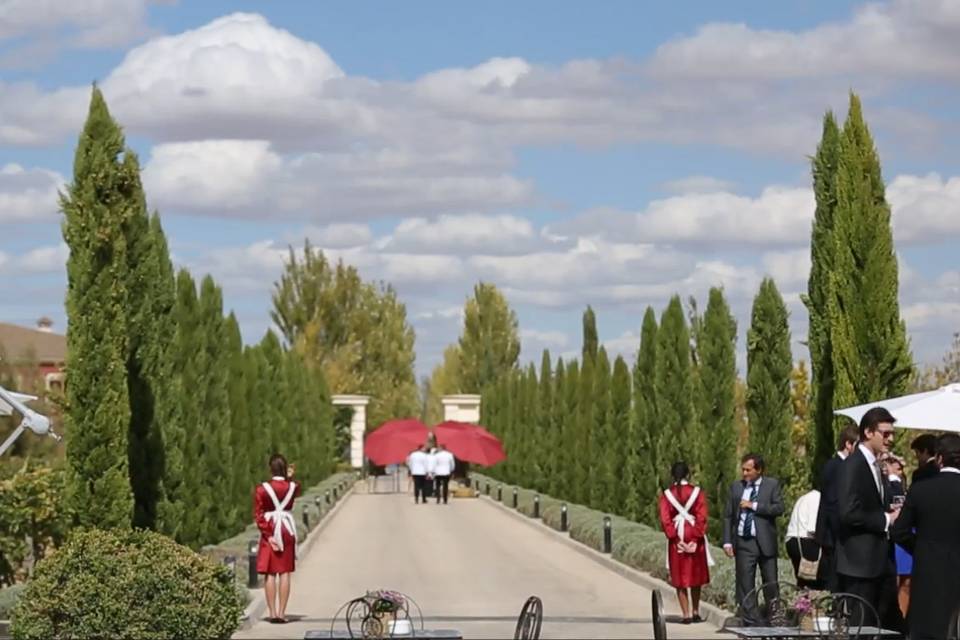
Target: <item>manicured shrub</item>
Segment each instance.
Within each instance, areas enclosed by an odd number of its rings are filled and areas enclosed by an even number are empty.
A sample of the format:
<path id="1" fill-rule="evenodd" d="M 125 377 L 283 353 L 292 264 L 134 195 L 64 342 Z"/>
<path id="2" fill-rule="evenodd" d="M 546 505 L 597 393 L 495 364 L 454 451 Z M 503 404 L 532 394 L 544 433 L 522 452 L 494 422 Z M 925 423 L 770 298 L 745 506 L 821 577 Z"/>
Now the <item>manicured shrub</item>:
<path id="1" fill-rule="evenodd" d="M 33 577 L 20 597 L 13 614 L 12 634 L 15 639 L 105 638 L 162 639 L 184 638 L 227 639 L 238 629 L 243 611 L 243 598 L 227 569 L 160 534 L 142 530 L 76 531 L 65 546 L 39 564 Z"/>

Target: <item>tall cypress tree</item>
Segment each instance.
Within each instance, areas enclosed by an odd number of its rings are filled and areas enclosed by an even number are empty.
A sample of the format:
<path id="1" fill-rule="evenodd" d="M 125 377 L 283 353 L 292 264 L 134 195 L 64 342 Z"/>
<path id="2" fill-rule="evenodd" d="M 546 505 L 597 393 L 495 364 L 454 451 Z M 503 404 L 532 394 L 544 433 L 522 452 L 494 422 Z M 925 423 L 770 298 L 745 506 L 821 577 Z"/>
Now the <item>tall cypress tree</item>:
<path id="1" fill-rule="evenodd" d="M 129 289 L 129 266 L 127 229 L 137 201 L 139 181 L 121 157 L 126 148 L 120 126 L 112 119 L 99 88 L 93 88 L 88 115 L 75 152 L 73 180 L 59 202 L 64 213 L 63 235 L 70 252 L 67 263 L 67 337 L 70 383 L 66 388 L 67 464 L 67 496 L 78 525 L 103 528 L 131 526 L 135 502 L 129 479 L 128 434 L 131 416 L 127 384 Z"/>
<path id="2" fill-rule="evenodd" d="M 230 414 L 230 442 L 233 458 L 230 474 L 232 487 L 233 506 L 246 505 L 252 487 L 256 480 L 251 474 L 251 464 L 248 440 L 254 427 L 250 422 L 248 386 L 249 382 L 242 341 L 239 325 L 233 312 L 228 315 L 224 325 L 227 392 L 229 398 Z M 247 510 L 237 508 L 232 515 L 232 520 L 236 525 L 246 520 Z M 324 460 L 312 459 L 309 466 L 316 466 L 322 464 Z M 303 398 L 309 402 L 315 397 L 311 392 Z"/>
<path id="3" fill-rule="evenodd" d="M 539 447 L 535 453 L 536 465 L 537 489 L 542 492 L 550 493 L 552 487 L 551 479 L 556 471 L 555 458 L 557 450 L 562 444 L 557 437 L 554 427 L 554 411 L 553 407 L 554 387 L 550 353 L 545 349 L 542 354 L 539 384 L 537 396 L 539 414 Z"/>
<path id="4" fill-rule="evenodd" d="M 591 485 L 594 478 L 593 467 L 594 463 L 593 438 L 596 410 L 593 396 L 596 365 L 596 360 L 587 357 L 582 364 L 579 371 L 577 391 L 577 410 L 575 424 L 575 437 L 573 441 L 576 447 L 572 493 L 572 500 L 580 504 L 588 505 L 591 497 Z"/>
<path id="5" fill-rule="evenodd" d="M 537 400 L 538 382 L 534 365 L 530 363 L 523 378 L 523 391 L 525 412 L 523 420 L 523 431 L 524 455 L 521 460 L 522 466 L 521 475 L 519 479 L 526 487 L 536 483 L 538 490 L 540 481 L 536 457 L 538 451 L 542 446 L 539 432 L 540 420 L 540 411 Z"/>
<path id="6" fill-rule="evenodd" d="M 828 315 L 834 375 L 834 404 L 838 407 L 878 400 L 904 394 L 913 369 L 905 326 L 900 317 L 898 297 L 898 270 L 890 221 L 890 208 L 886 201 L 878 154 L 863 117 L 859 97 L 851 95 L 849 113 L 841 136 L 836 185 L 837 204 L 834 214 L 834 266 L 830 276 Z"/>
<path id="7" fill-rule="evenodd" d="M 607 423 L 608 429 L 606 437 L 607 443 L 607 454 L 606 458 L 609 462 L 605 471 L 606 481 L 611 483 L 611 490 L 607 509 L 622 516 L 626 514 L 625 508 L 629 487 L 629 483 L 634 479 L 626 477 L 628 441 L 634 434 L 633 422 L 631 414 L 631 382 L 629 368 L 622 357 L 618 356 L 614 363 L 611 384 L 611 396 L 609 417 Z"/>
<path id="8" fill-rule="evenodd" d="M 555 445 L 546 453 L 550 458 L 551 473 L 549 477 L 549 487 L 547 491 L 549 495 L 559 498 L 567 497 L 566 472 L 572 462 L 572 453 L 570 449 L 570 443 L 567 439 L 568 402 L 567 395 L 566 368 L 562 357 L 558 359 L 553 385 L 552 420 L 551 426 L 554 434 Z"/>
<path id="9" fill-rule="evenodd" d="M 579 428 L 580 414 L 579 410 L 580 398 L 579 394 L 581 374 L 578 361 L 574 360 L 567 365 L 564 378 L 564 385 L 565 411 L 562 430 L 565 454 L 563 472 L 563 494 L 556 496 L 576 502 L 579 490 L 576 484 L 579 480 L 578 473 L 578 458 L 583 456 L 583 452 L 579 450 Z"/>
<path id="10" fill-rule="evenodd" d="M 656 413 L 661 431 L 658 452 L 661 467 L 655 470 L 659 480 L 658 487 L 667 486 L 669 466 L 679 460 L 688 460 L 697 445 L 691 439 L 695 418 L 693 399 L 693 383 L 691 365 L 690 338 L 679 296 L 674 296 L 663 313 L 657 335 L 656 370 L 654 377 L 656 400 Z"/>
<path id="11" fill-rule="evenodd" d="M 590 440 L 591 459 L 588 463 L 587 469 L 590 488 L 590 504 L 592 508 L 609 512 L 613 508 L 612 500 L 616 478 L 615 462 L 612 458 L 611 451 L 614 445 L 610 420 L 610 392 L 611 374 L 609 358 L 605 348 L 600 346 L 594 371 L 593 392 L 593 402 L 594 422 Z"/>
<path id="12" fill-rule="evenodd" d="M 782 478 L 789 473 L 789 459 L 792 453 L 791 438 L 793 415 L 790 382 L 792 370 L 792 361 L 787 309 L 773 279 L 765 278 L 753 303 L 750 326 L 747 338 L 747 409 L 749 425 L 749 449 L 765 456 L 768 473 Z"/>
<path id="13" fill-rule="evenodd" d="M 597 357 L 599 343 L 596 322 L 596 317 L 592 308 L 589 304 L 582 317 L 582 337 L 583 341 L 582 346 L 582 359 L 585 363 L 588 359 L 593 360 Z"/>
<path id="14" fill-rule="evenodd" d="M 657 417 L 656 390 L 655 382 L 657 367 L 657 322 L 654 310 L 648 306 L 644 315 L 641 330 L 641 339 L 634 371 L 634 418 L 636 437 L 630 442 L 627 463 L 631 485 L 635 497 L 630 499 L 630 508 L 628 512 L 631 518 L 653 525 L 657 522 L 657 480 L 659 476 L 660 462 L 658 451 L 661 427 Z"/>
<path id="15" fill-rule="evenodd" d="M 737 465 L 736 456 L 737 435 L 735 425 L 736 345 L 736 323 L 725 300 L 722 289 L 712 288 L 709 294 L 709 301 L 702 321 L 699 339 L 697 343 L 700 367 L 700 410 L 701 432 L 705 438 L 706 452 L 701 457 L 701 473 L 702 485 L 708 499 L 709 512 L 715 516 L 710 519 L 710 534 L 717 540 L 721 533 L 723 501 L 730 484 L 734 479 Z"/>
<path id="16" fill-rule="evenodd" d="M 835 443 L 835 418 L 833 412 L 834 379 L 828 308 L 830 281 L 835 261 L 834 216 L 836 206 L 836 177 L 840 147 L 840 132 L 832 112 L 827 112 L 823 121 L 822 137 L 812 162 L 813 187 L 816 203 L 811 236 L 811 266 L 807 293 L 802 299 L 808 311 L 809 320 L 808 343 L 811 361 L 811 382 L 815 449 L 813 459 L 813 468 L 818 469 L 832 456 Z"/>

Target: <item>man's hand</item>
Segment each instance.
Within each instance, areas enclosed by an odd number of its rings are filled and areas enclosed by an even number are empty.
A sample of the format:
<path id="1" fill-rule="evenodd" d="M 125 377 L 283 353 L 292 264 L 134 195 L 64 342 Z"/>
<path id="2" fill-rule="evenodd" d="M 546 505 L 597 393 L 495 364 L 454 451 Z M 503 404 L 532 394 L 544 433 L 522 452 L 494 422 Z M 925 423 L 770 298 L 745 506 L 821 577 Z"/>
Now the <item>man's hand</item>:
<path id="1" fill-rule="evenodd" d="M 749 500 L 741 500 L 740 503 L 740 508 L 742 509 L 749 510 L 753 510 L 754 508 L 754 503 Z"/>
<path id="2" fill-rule="evenodd" d="M 723 549 L 725 553 L 729 558 L 733 558 L 734 556 L 734 550 L 732 545 L 728 544 L 727 544 L 723 546 Z"/>
<path id="3" fill-rule="evenodd" d="M 886 514 L 888 521 L 888 525 L 892 526 L 900 516 L 901 512 L 899 507 L 891 511 Z"/>

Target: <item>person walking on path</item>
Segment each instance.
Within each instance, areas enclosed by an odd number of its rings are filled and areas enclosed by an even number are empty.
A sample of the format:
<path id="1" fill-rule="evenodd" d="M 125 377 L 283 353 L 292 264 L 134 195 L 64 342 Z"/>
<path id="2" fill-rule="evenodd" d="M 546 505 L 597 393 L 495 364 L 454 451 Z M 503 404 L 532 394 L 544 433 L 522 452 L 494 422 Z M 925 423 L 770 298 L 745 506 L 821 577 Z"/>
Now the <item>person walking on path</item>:
<path id="1" fill-rule="evenodd" d="M 945 434 L 939 438 L 937 448 L 940 470 L 936 476 L 914 484 L 908 493 L 900 516 L 890 530 L 892 540 L 913 552 L 912 595 L 908 615 L 909 637 L 913 640 L 929 640 L 956 637 L 948 631 L 951 625 L 956 632 L 955 617 L 960 610 L 960 552 L 958 545 L 960 538 L 960 434 Z"/>
<path id="2" fill-rule="evenodd" d="M 407 459 L 407 465 L 413 479 L 414 487 L 415 503 L 419 503 L 422 499 L 423 503 L 426 504 L 426 495 L 425 491 L 429 462 L 429 455 L 425 444 L 412 452 Z"/>
<path id="3" fill-rule="evenodd" d="M 763 621 L 760 615 L 757 596 L 747 598 L 754 590 L 758 565 L 760 571 L 766 603 L 773 602 L 779 595 L 778 575 L 777 571 L 778 539 L 776 519 L 784 513 L 785 508 L 778 479 L 764 475 L 765 468 L 764 459 L 758 454 L 750 453 L 742 457 L 741 464 L 742 480 L 732 483 L 726 505 L 723 524 L 723 547 L 727 556 L 735 558 L 735 595 L 744 623 L 748 626 L 762 625 Z"/>
<path id="4" fill-rule="evenodd" d="M 667 538 L 667 567 L 670 572 L 670 583 L 675 588 L 685 624 L 703 622 L 699 612 L 699 605 L 702 586 L 710 582 L 708 565 L 712 564 L 706 539 L 707 519 L 707 502 L 700 488 L 690 484 L 688 480 L 689 466 L 683 461 L 674 463 L 671 469 L 672 485 L 664 490 L 659 500 L 659 515 L 662 528 Z"/>
<path id="5" fill-rule="evenodd" d="M 300 485 L 292 480 L 294 473 L 294 465 L 288 465 L 286 460 L 281 454 L 274 454 L 268 462 L 272 477 L 269 481 L 256 486 L 254 498 L 254 520 L 261 534 L 257 556 L 257 572 L 265 576 L 265 594 L 271 623 L 286 623 L 286 609 L 290 594 L 290 576 L 295 569 L 297 538 L 295 521 L 292 513 L 294 500 L 301 492 Z"/>
<path id="6" fill-rule="evenodd" d="M 436 503 L 440 504 L 442 496 L 443 505 L 448 503 L 448 489 L 450 478 L 455 466 L 455 459 L 452 453 L 448 451 L 444 444 L 438 444 L 438 450 L 433 455 L 433 474 L 435 483 Z"/>

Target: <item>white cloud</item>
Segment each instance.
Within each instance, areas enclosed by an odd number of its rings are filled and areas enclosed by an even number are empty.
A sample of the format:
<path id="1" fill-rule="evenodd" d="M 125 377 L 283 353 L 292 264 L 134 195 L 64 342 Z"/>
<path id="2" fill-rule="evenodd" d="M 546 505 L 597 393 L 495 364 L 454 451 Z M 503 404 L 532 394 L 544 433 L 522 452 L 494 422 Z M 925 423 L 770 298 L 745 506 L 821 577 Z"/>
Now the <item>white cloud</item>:
<path id="1" fill-rule="evenodd" d="M 79 0 L 67 2 L 56 0 L 6 0 L 0 4 L 0 40 L 36 36 L 56 37 L 64 47 L 63 39 L 73 47 L 102 48 L 124 45 L 148 33 L 146 18 L 148 0 Z"/>
<path id="2" fill-rule="evenodd" d="M 651 72 L 662 77 L 694 79 L 708 78 L 766 80 L 804 78 L 818 81 L 829 76 L 870 74 L 887 78 L 894 76 L 931 76 L 954 82 L 960 72 L 960 52 L 955 45 L 960 33 L 960 4 L 942 0 L 894 0 L 886 3 L 871 2 L 858 7 L 851 18 L 842 22 L 829 22 L 802 32 L 755 29 L 741 23 L 713 23 L 700 27 L 695 35 L 676 39 L 659 46 L 650 63 Z"/>
<path id="3" fill-rule="evenodd" d="M 342 223 L 329 225 L 324 227 L 307 227 L 302 234 L 310 239 L 313 244 L 321 248 L 330 248 L 335 249 L 361 246 L 369 243 L 373 237 L 370 227 L 365 224 Z"/>
<path id="4" fill-rule="evenodd" d="M 708 176 L 691 176 L 665 182 L 660 186 L 665 190 L 671 192 L 680 194 L 724 192 L 732 191 L 735 185 L 731 182 Z"/>
<path id="5" fill-rule="evenodd" d="M 561 331 L 544 331 L 533 329 L 521 329 L 519 333 L 526 352 L 531 352 L 540 351 L 544 348 L 557 348 L 564 349 L 569 343 L 569 336 L 565 333 Z"/>
<path id="6" fill-rule="evenodd" d="M 346 153 L 308 153 L 291 156 L 280 155 L 266 140 L 207 140 L 156 145 L 144 169 L 144 182 L 153 204 L 165 211 L 188 212 L 227 217 L 298 217 L 320 222 L 419 213 L 432 214 L 488 207 L 504 207 L 532 201 L 533 185 L 503 173 L 491 172 L 459 164 L 470 160 L 458 155 L 419 155 L 396 150 Z"/>
<path id="7" fill-rule="evenodd" d="M 17 286 L 24 291 L 31 291 L 35 288 L 22 278 L 34 275 L 43 275 L 55 273 L 65 273 L 69 250 L 63 242 L 54 246 L 43 246 L 30 249 L 18 255 L 14 255 L 0 251 L 0 273 L 12 276 L 17 276 Z"/>
<path id="8" fill-rule="evenodd" d="M 540 242 L 531 222 L 524 218 L 508 215 L 465 214 L 461 215 L 442 215 L 433 221 L 422 218 L 410 218 L 402 220 L 395 228 L 389 241 L 389 248 L 396 251 L 465 254 L 485 254 L 492 255 L 521 253 L 535 248 Z"/>
<path id="9" fill-rule="evenodd" d="M 805 290 L 811 266 L 811 256 L 809 247 L 795 250 L 778 252 L 766 252 L 761 257 L 761 263 L 766 274 L 773 278 L 782 292 L 800 287 Z"/>
<path id="10" fill-rule="evenodd" d="M 59 174 L 50 170 L 38 168 L 26 169 L 20 165 L 11 163 L 0 167 L 0 223 L 11 222 L 30 222 L 53 218 L 58 210 L 58 190 L 64 186 L 64 178 Z"/>
<path id="11" fill-rule="evenodd" d="M 915 176 L 905 175 L 897 176 L 888 186 L 886 192 L 888 201 L 891 207 L 895 234 L 898 243 L 929 243 L 954 239 L 960 235 L 960 177 L 952 177 L 944 179 L 934 172 L 925 176 Z"/>

